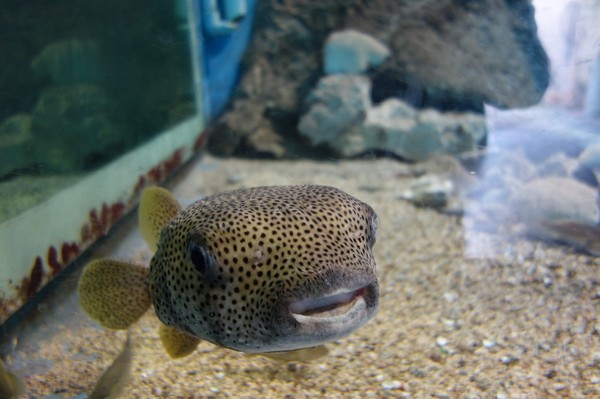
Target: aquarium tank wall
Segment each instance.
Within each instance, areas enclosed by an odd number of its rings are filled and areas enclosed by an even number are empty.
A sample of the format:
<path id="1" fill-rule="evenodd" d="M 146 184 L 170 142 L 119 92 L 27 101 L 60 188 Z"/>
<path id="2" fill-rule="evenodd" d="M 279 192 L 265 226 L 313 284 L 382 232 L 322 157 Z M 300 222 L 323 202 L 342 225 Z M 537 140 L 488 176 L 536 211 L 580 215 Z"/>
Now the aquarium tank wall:
<path id="1" fill-rule="evenodd" d="M 98 4 L 76 0 L 49 2 L 5 0 L 0 11 L 0 398 L 298 398 L 313 397 L 338 398 L 600 398 L 600 160 L 600 3 L 596 0 L 446 0 L 376 1 L 247 0 L 105 1 Z"/>
<path id="2" fill-rule="evenodd" d="M 112 227 L 134 206 L 141 190 L 146 186 L 162 182 L 205 144 L 204 121 L 209 120 L 224 106 L 224 100 L 237 80 L 239 59 L 249 35 L 252 7 L 212 9 L 203 2 L 105 3 L 100 6 L 77 1 L 65 1 L 51 4 L 8 2 L 2 6 L 4 40 L 1 45 L 4 62 L 1 74 L 0 176 L 3 201 L 0 212 L 0 239 L 4 262 L 1 279 L 1 320 L 6 318 Z M 226 25 L 230 19 L 238 21 L 227 30 L 209 29 L 207 20 Z M 217 70 L 215 63 L 228 65 Z M 144 21 L 139 26 L 133 20 Z"/>

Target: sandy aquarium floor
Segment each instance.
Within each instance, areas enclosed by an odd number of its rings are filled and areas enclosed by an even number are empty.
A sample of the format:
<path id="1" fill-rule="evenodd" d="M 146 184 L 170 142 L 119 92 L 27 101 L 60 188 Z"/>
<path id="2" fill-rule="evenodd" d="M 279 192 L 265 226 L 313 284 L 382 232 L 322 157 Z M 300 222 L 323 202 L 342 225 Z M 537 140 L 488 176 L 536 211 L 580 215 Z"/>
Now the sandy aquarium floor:
<path id="1" fill-rule="evenodd" d="M 203 342 L 191 356 L 178 360 L 170 360 L 159 343 L 157 318 L 149 311 L 131 330 L 135 350 L 132 376 L 122 398 L 357 398 L 600 398 L 600 260 L 566 248 L 516 237 L 505 242 L 485 232 L 469 235 L 479 252 L 467 248 L 462 218 L 414 206 L 398 198 L 415 178 L 415 167 L 387 159 L 337 162 L 289 161 L 253 161 L 205 157 L 187 169 L 172 188 L 184 204 L 199 196 L 241 187 L 275 184 L 319 183 L 339 187 L 371 205 L 379 215 L 380 224 L 375 251 L 382 290 L 380 308 L 374 320 L 346 338 L 329 345 L 330 355 L 311 364 L 292 363 L 282 364 L 260 357 L 250 357 Z M 54 299 L 37 307 L 37 316 L 11 343 L 14 349 L 8 360 L 10 368 L 25 380 L 28 398 L 83 398 L 119 351 L 127 334 L 100 328 L 80 311 L 73 288 L 77 279 L 73 276 Z M 152 256 L 137 234 L 135 223 L 128 223 L 98 253 L 147 262 Z"/>

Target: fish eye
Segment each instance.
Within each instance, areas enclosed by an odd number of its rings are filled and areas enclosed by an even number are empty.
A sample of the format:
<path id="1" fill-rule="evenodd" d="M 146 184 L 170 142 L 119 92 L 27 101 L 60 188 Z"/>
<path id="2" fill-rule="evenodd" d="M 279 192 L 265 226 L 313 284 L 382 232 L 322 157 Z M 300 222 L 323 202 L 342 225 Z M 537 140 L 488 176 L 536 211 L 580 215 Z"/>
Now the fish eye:
<path id="1" fill-rule="evenodd" d="M 188 243 L 188 252 L 189 258 L 197 271 L 203 278 L 208 279 L 212 279 L 214 272 L 215 261 L 211 254 L 207 251 L 205 247 L 193 240 Z"/>

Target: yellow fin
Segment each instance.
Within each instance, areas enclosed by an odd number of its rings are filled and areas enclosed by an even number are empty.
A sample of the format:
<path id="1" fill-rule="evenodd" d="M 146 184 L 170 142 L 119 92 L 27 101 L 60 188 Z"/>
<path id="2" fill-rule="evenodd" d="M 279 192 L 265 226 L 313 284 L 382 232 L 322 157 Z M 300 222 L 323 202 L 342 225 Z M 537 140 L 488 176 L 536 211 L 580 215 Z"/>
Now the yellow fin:
<path id="1" fill-rule="evenodd" d="M 185 333 L 161 323 L 159 329 L 159 335 L 162 343 L 166 351 L 170 357 L 175 359 L 187 356 L 195 350 L 201 340 Z"/>
<path id="2" fill-rule="evenodd" d="M 24 393 L 25 387 L 23 381 L 12 373 L 8 369 L 5 363 L 0 358 L 0 398 L 7 399 L 15 399 Z"/>
<path id="3" fill-rule="evenodd" d="M 127 339 L 120 354 L 115 358 L 110 366 L 106 369 L 97 382 L 88 399 L 111 399 L 116 398 L 122 394 L 126 386 L 129 381 L 131 372 L 133 355 L 133 351 L 131 339 L 128 333 Z"/>
<path id="4" fill-rule="evenodd" d="M 329 354 L 329 350 L 326 346 L 322 345 L 317 347 L 305 348 L 296 350 L 279 352 L 250 353 L 245 354 L 248 356 L 259 356 L 266 357 L 281 363 L 298 362 L 305 363 L 309 363 L 325 356 Z"/>
<path id="5" fill-rule="evenodd" d="M 165 224 L 181 210 L 181 206 L 169 191 L 163 188 L 154 186 L 147 188 L 143 191 L 140 202 L 138 213 L 138 221 L 141 234 L 144 239 L 150 247 L 152 251 L 156 251 L 161 231 Z"/>
<path id="6" fill-rule="evenodd" d="M 85 268 L 80 278 L 78 288 L 80 304 L 86 313 L 92 318 L 98 321 L 102 326 L 113 329 L 126 329 L 141 317 L 150 306 L 151 300 L 146 280 L 148 268 L 127 262 L 104 258 L 91 261 Z"/>

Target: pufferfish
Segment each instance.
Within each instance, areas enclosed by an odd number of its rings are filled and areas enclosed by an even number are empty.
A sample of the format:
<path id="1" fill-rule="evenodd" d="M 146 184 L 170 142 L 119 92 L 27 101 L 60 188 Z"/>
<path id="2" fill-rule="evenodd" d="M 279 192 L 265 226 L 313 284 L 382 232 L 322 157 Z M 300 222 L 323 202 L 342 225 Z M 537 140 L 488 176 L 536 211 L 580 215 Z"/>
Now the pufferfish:
<path id="1" fill-rule="evenodd" d="M 155 253 L 148 267 L 111 259 L 97 259 L 86 266 L 80 279 L 78 290 L 82 307 L 91 317 L 107 328 L 128 329 L 152 304 L 160 322 L 159 335 L 168 354 L 174 358 L 185 356 L 194 351 L 200 341 L 204 340 L 226 348 L 248 353 L 282 353 L 315 347 L 343 337 L 362 326 L 374 316 L 378 305 L 379 289 L 373 252 L 378 222 L 377 215 L 370 206 L 336 188 L 316 185 L 268 186 L 236 190 L 206 197 L 183 209 L 167 190 L 157 187 L 148 188 L 143 192 L 138 213 L 141 234 Z"/>

